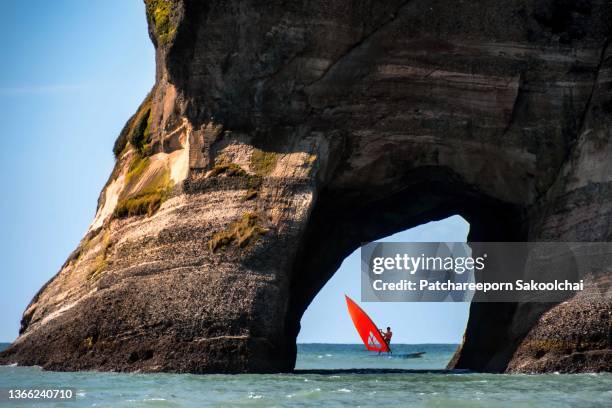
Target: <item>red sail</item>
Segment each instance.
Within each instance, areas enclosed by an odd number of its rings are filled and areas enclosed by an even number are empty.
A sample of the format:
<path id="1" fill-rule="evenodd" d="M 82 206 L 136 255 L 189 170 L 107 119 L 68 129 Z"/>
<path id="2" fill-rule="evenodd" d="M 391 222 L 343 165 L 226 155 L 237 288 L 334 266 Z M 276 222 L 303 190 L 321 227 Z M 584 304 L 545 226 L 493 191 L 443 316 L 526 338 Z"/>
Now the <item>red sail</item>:
<path id="1" fill-rule="evenodd" d="M 356 328 L 364 344 L 368 350 L 386 352 L 390 351 L 388 346 L 377 327 L 366 313 L 351 299 L 345 295 L 346 300 L 349 313 Z"/>

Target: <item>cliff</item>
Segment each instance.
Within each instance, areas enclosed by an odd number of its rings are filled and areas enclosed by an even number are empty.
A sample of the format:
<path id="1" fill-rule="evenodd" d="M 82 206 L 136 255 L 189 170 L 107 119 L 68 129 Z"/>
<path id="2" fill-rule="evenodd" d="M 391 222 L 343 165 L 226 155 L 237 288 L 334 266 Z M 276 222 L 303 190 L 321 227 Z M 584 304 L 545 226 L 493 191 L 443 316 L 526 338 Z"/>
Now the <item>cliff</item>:
<path id="1" fill-rule="evenodd" d="M 19 338 L 0 357 L 0 362 L 42 366 L 47 369 L 194 372 L 271 372 L 293 370 L 300 319 L 307 306 L 344 259 L 360 243 L 458 213 L 471 224 L 471 241 L 611 241 L 612 237 L 612 51 L 609 45 L 612 6 L 606 0 L 410 1 L 334 0 L 245 1 L 145 0 L 150 34 L 156 49 L 156 83 L 114 144 L 117 164 L 101 194 L 92 227 L 58 273 L 36 295 L 24 313 Z M 612 369 L 611 323 L 612 301 L 595 301 L 578 296 L 559 304 L 472 303 L 465 339 L 451 366 L 493 372 L 599 371 Z M 590 284 L 609 275 L 604 269 L 585 277 Z"/>

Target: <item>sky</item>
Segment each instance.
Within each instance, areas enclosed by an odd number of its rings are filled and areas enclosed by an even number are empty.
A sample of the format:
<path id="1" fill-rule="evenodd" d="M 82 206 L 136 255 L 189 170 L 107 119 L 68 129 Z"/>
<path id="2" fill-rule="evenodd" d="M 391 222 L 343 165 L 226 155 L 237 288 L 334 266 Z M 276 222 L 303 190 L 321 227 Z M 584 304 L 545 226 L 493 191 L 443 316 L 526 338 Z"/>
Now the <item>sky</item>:
<path id="1" fill-rule="evenodd" d="M 3 1 L 0 30 L 3 46 L 0 68 L 0 172 L 2 191 L 0 198 L 0 341 L 11 341 L 17 336 L 21 314 L 39 288 L 56 273 L 83 236 L 93 218 L 99 193 L 111 172 L 114 162 L 111 146 L 127 119 L 131 116 L 154 83 L 154 49 L 148 37 L 143 1 L 107 0 L 88 1 L 76 0 Z"/>
<path id="2" fill-rule="evenodd" d="M 88 1 L 76 0 L 33 0 L 26 2 L 3 2 L 3 22 L 0 26 L 0 36 L 3 40 L 3 58 L 0 67 L 0 175 L 3 189 L 0 200 L 0 342 L 10 342 L 16 338 L 22 312 L 40 287 L 56 274 L 71 251 L 75 249 L 93 218 L 99 193 L 113 168 L 112 145 L 123 126 L 154 84 L 154 49 L 148 37 L 143 1 L 107 0 Z M 456 343 L 460 341 L 467 319 L 468 304 L 458 303 L 364 303 L 363 307 L 380 326 L 392 325 L 395 343 Z M 345 260 L 341 267 L 314 300 L 304 316 L 298 342 L 355 343 L 359 340 L 346 311 L 344 292 L 359 301 L 359 255 L 357 251 Z M 427 224 L 395 235 L 387 240 L 404 241 L 465 241 L 469 227 L 462 218 L 455 216 L 443 221 Z"/>

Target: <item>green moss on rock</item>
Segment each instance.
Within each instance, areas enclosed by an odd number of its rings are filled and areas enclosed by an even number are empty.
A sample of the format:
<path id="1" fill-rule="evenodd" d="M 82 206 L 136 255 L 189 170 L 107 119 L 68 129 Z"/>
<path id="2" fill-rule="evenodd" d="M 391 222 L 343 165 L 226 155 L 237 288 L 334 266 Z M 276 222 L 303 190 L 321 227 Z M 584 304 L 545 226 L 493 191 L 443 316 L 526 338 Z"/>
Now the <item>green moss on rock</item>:
<path id="1" fill-rule="evenodd" d="M 277 153 L 273 152 L 266 152 L 259 149 L 254 149 L 251 155 L 250 161 L 250 165 L 252 170 L 259 175 L 264 176 L 269 174 L 273 171 L 276 166 L 277 160 Z"/>
<path id="2" fill-rule="evenodd" d="M 150 158 L 146 157 L 136 156 L 132 161 L 128 170 L 125 181 L 125 185 L 129 185 L 132 180 L 137 180 L 144 172 L 148 167 L 150 162 Z"/>
<path id="3" fill-rule="evenodd" d="M 88 350 L 93 348 L 94 341 L 92 336 L 89 336 L 83 340 L 83 346 Z"/>
<path id="4" fill-rule="evenodd" d="M 212 168 L 209 174 L 210 178 L 216 176 L 223 174 L 229 177 L 233 177 L 248 176 L 247 172 L 243 169 L 237 164 L 235 163 L 219 162 Z"/>
<path id="5" fill-rule="evenodd" d="M 173 20 L 173 17 L 175 6 L 172 0 L 145 0 L 147 14 L 149 21 L 153 26 L 156 39 L 158 44 L 166 44 L 172 40 L 176 32 L 177 28 Z"/>
<path id="6" fill-rule="evenodd" d="M 221 157 L 212 168 L 209 174 L 209 177 L 213 177 L 223 175 L 227 177 L 241 177 L 246 179 L 247 187 L 247 192 L 245 196 L 245 200 L 251 200 L 257 196 L 261 187 L 264 178 L 258 174 L 253 175 L 248 173 L 241 167 L 237 164 L 232 162 L 228 162 L 226 158 Z"/>
<path id="7" fill-rule="evenodd" d="M 223 247 L 234 245 L 241 248 L 246 246 L 250 243 L 255 241 L 260 235 L 264 234 L 268 231 L 260 225 L 260 218 L 258 214 L 254 212 L 247 212 L 239 219 L 231 223 L 226 230 L 215 233 L 208 243 L 209 249 L 213 252 Z"/>
<path id="8" fill-rule="evenodd" d="M 110 230 L 105 230 L 102 239 L 101 245 L 102 247 L 96 256 L 90 269 L 88 276 L 88 280 L 92 283 L 94 283 L 98 281 L 104 271 L 108 266 L 108 253 L 111 247 L 110 234 Z"/>
<path id="9" fill-rule="evenodd" d="M 246 194 L 245 195 L 245 200 L 250 200 L 256 198 L 258 194 L 258 190 L 254 189 L 248 189 Z"/>
<path id="10" fill-rule="evenodd" d="M 137 111 L 126 123 L 115 143 L 113 150 L 115 157 L 119 157 L 126 147 L 129 141 L 140 153 L 144 149 L 150 138 L 150 117 L 152 101 L 152 90 L 147 96 L 140 106 Z"/>
<path id="11" fill-rule="evenodd" d="M 129 140 L 132 145 L 141 155 L 147 153 L 147 147 L 150 141 L 150 108 L 145 111 L 138 117 L 136 122 L 129 136 Z"/>
<path id="12" fill-rule="evenodd" d="M 245 200 L 249 200 L 254 199 L 258 195 L 260 190 L 263 183 L 263 178 L 258 175 L 249 175 L 247 182 L 247 191 L 245 196 Z"/>
<path id="13" fill-rule="evenodd" d="M 141 215 L 151 216 L 160 208 L 162 203 L 167 199 L 169 193 L 165 190 L 157 190 L 155 191 L 149 191 L 143 192 L 120 201 L 117 206 L 114 214 L 116 218 L 122 218 Z"/>
<path id="14" fill-rule="evenodd" d="M 115 218 L 122 218 L 140 215 L 146 215 L 150 216 L 156 212 L 164 201 L 169 197 L 173 186 L 168 168 L 165 168 L 149 180 L 137 191 L 120 198 L 114 211 Z M 134 160 L 126 177 L 126 186 L 138 182 L 146 172 L 150 164 L 150 159 L 138 157 Z"/>

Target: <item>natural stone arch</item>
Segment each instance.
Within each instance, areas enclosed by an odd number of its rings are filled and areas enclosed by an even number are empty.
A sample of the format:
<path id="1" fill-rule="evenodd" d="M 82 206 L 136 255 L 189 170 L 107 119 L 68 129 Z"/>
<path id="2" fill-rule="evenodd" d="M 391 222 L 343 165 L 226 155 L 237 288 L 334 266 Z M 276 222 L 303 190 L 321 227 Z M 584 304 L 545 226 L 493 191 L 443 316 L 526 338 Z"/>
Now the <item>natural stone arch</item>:
<path id="1" fill-rule="evenodd" d="M 407 178 L 405 189 L 381 199 L 369 202 L 362 196 L 363 190 L 353 191 L 358 197 L 351 197 L 351 192 L 343 192 L 344 199 L 337 196 L 320 198 L 311 216 L 311 222 L 305 234 L 303 246 L 296 260 L 290 295 L 290 303 L 287 326 L 289 340 L 298 335 L 301 317 L 312 300 L 336 271 L 346 256 L 358 248 L 361 243 L 376 240 L 425 223 L 446 218 L 457 213 L 470 223 L 469 240 L 479 242 L 494 241 L 520 241 L 525 239 L 525 232 L 521 225 L 514 222 L 520 215 L 518 208 L 476 194 L 445 172 L 439 172 L 444 177 L 428 178 L 420 174 L 415 178 Z M 469 324 L 475 326 L 477 331 L 487 328 L 485 332 L 469 338 L 469 368 L 474 370 L 500 371 L 505 368 L 513 350 L 505 340 L 512 325 L 511 319 L 516 304 L 472 304 Z M 427 171 L 430 175 L 436 171 Z M 464 364 L 458 362 L 459 368 Z"/>
<path id="2" fill-rule="evenodd" d="M 84 369 L 198 372 L 285 371 L 293 369 L 300 316 L 312 298 L 343 259 L 358 243 L 458 212 L 472 224 L 470 240 L 529 240 L 610 241 L 612 210 L 612 146 L 610 132 L 610 93 L 609 4 L 596 1 L 558 5 L 555 1 L 464 2 L 444 1 L 244 1 L 146 0 L 150 31 L 156 50 L 156 85 L 117 139 L 115 169 L 101 195 L 95 220 L 85 238 L 56 276 L 40 290 L 23 315 L 21 335 L 0 360 L 57 369 Z M 609 301 L 589 301 L 578 296 L 560 305 L 517 304 L 473 305 L 463 345 L 452 364 L 459 367 L 490 371 L 576 371 L 610 370 Z M 563 347 L 546 347 L 546 338 L 555 338 Z M 587 278 L 592 282 L 606 275 L 606 271 Z"/>

